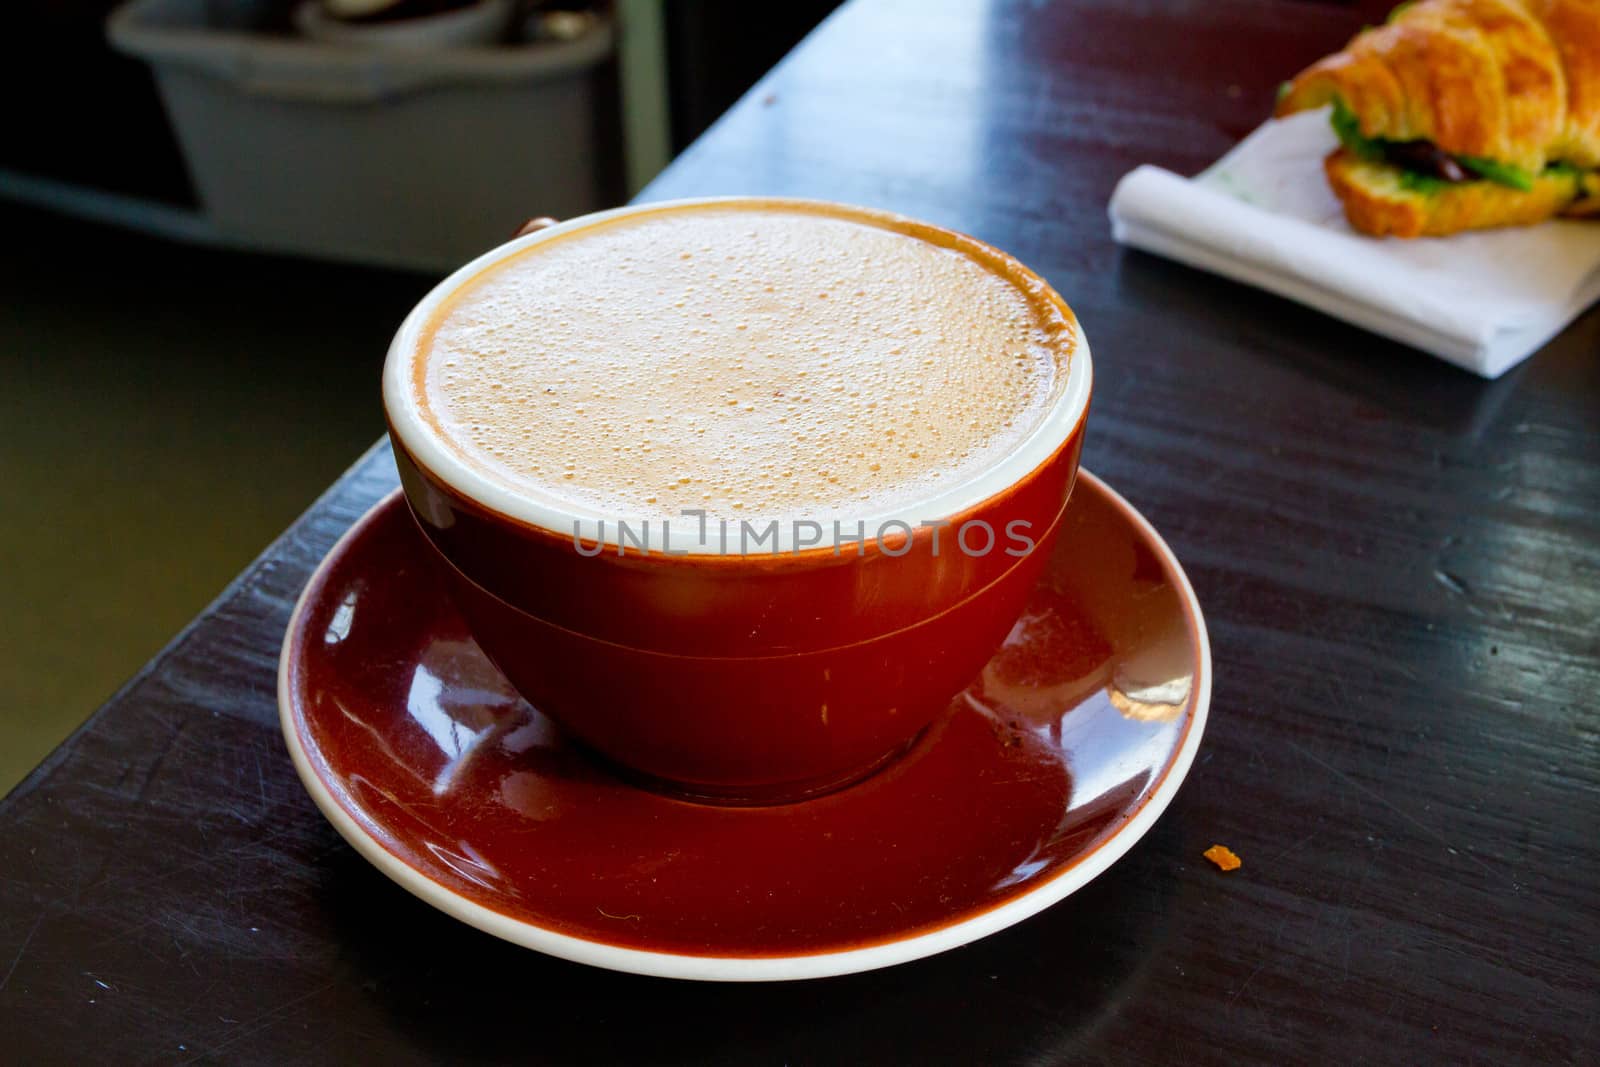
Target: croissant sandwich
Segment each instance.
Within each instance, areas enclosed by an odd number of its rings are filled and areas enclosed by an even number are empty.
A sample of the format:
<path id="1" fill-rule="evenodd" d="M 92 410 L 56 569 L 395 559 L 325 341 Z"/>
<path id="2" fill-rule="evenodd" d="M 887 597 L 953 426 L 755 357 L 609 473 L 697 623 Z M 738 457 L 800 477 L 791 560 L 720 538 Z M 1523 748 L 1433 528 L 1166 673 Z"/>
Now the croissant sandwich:
<path id="1" fill-rule="evenodd" d="M 1331 121 L 1342 145 L 1325 160 L 1325 172 L 1353 227 L 1368 234 L 1406 237 L 1446 235 L 1464 230 L 1535 223 L 1559 215 L 1600 215 L 1600 0 L 1417 0 L 1394 9 L 1385 25 L 1360 32 L 1343 50 L 1312 65 L 1284 87 L 1276 109 L 1278 116 L 1331 105 Z"/>

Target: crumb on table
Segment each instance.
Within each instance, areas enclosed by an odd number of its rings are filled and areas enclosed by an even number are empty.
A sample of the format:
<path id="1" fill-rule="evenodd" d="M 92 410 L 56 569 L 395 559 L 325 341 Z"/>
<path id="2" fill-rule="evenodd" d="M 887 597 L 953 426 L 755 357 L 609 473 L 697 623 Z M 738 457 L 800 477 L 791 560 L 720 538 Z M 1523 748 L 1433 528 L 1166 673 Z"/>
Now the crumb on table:
<path id="1" fill-rule="evenodd" d="M 1204 856 L 1222 870 L 1227 871 L 1235 870 L 1242 865 L 1242 861 L 1235 853 L 1225 846 L 1220 844 L 1214 844 L 1204 852 Z"/>

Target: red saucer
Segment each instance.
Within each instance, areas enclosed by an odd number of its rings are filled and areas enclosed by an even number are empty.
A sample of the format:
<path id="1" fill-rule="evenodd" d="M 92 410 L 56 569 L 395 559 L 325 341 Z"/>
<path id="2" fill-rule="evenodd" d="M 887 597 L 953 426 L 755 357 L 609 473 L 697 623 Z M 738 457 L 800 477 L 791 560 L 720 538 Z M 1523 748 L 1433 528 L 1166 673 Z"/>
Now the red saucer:
<path id="1" fill-rule="evenodd" d="M 438 585 L 398 492 L 378 504 L 335 547 L 312 578 L 289 624 L 280 667 L 280 706 L 289 748 L 309 792 L 333 824 L 367 858 L 408 889 L 464 921 L 543 952 L 623 970 L 683 977 L 748 980 L 816 976 L 868 969 L 938 952 L 1009 925 L 1057 901 L 1109 866 L 1147 829 L 1174 794 L 1198 747 L 1211 684 L 1203 619 L 1182 570 L 1148 524 L 1105 484 L 1084 471 L 1074 491 L 1059 548 L 1003 649 L 908 754 L 864 782 L 824 798 L 778 807 L 730 808 L 689 803 L 627 785 L 564 739 L 554 726 L 520 699 L 480 652 Z"/>

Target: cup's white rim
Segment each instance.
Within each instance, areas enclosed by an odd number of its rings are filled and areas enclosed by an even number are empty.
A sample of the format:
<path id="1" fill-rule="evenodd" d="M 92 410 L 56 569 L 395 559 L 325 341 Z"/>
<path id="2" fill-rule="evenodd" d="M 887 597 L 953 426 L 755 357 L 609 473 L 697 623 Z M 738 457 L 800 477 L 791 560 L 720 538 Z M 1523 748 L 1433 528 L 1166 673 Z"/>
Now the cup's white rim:
<path id="1" fill-rule="evenodd" d="M 874 970 L 941 953 L 997 932 L 1041 912 L 1084 886 L 1113 865 L 1154 825 L 1173 799 L 1193 764 L 1207 721 L 1212 685 L 1212 660 L 1207 629 L 1199 602 L 1179 561 L 1152 525 L 1123 497 L 1087 470 L 1078 474 L 1098 486 L 1143 533 L 1173 575 L 1183 609 L 1193 621 L 1198 657 L 1192 709 L 1183 739 L 1142 806 L 1099 845 L 1043 883 L 986 911 L 935 930 L 859 948 L 814 954 L 761 957 L 698 956 L 628 948 L 567 935 L 501 913 L 456 893 L 403 862 L 342 807 L 315 769 L 299 733 L 291 683 L 293 643 L 312 599 L 333 563 L 396 494 L 392 493 L 369 510 L 332 548 L 307 583 L 291 615 L 279 659 L 278 690 L 281 729 L 299 777 L 315 803 L 337 832 L 382 873 L 416 896 L 454 918 L 503 940 L 566 960 L 627 973 L 688 980 L 756 982 L 820 978 Z"/>
<path id="2" fill-rule="evenodd" d="M 786 197 L 728 196 L 652 202 L 586 214 L 515 239 L 478 256 L 436 285 L 407 315 L 388 349 L 383 375 L 383 400 L 392 430 L 406 451 L 434 476 L 488 510 L 563 536 L 614 546 L 619 542 L 615 518 L 633 520 L 634 516 L 616 516 L 573 504 L 521 494 L 460 458 L 426 422 L 411 384 L 419 338 L 436 309 L 459 288 L 488 267 L 527 248 L 576 230 L 631 215 L 708 206 L 762 203 L 783 206 L 835 209 L 867 221 L 946 228 L 887 211 L 814 199 Z M 860 522 L 869 539 L 889 523 L 904 523 L 911 528 L 955 518 L 1025 479 L 1065 443 L 1084 418 L 1092 389 L 1092 361 L 1086 337 L 1074 314 L 1076 345 L 1068 365 L 1067 379 L 1053 405 L 1017 448 L 989 469 L 926 500 L 888 512 L 850 516 L 843 528 L 854 534 Z M 675 533 L 673 543 L 688 554 L 722 554 L 717 538 L 679 540 Z M 793 522 L 780 521 L 774 553 L 795 551 L 798 531 Z M 1000 249 L 992 249 L 1007 260 L 1017 262 Z M 763 524 L 777 516 L 758 516 Z"/>

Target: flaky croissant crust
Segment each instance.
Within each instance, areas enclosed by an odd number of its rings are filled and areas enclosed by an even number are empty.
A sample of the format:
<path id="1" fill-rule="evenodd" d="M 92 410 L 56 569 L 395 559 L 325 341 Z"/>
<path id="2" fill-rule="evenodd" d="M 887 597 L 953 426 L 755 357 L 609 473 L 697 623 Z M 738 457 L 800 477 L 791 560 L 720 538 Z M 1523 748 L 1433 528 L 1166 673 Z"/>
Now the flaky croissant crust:
<path id="1" fill-rule="evenodd" d="M 1365 137 L 1395 141 L 1429 140 L 1452 155 L 1487 159 L 1512 164 L 1534 173 L 1557 161 L 1585 169 L 1600 166 L 1600 0 L 1420 0 L 1394 12 L 1386 25 L 1359 33 L 1344 50 L 1315 63 L 1291 82 L 1276 108 L 1279 115 L 1320 107 L 1340 98 L 1356 118 Z"/>

